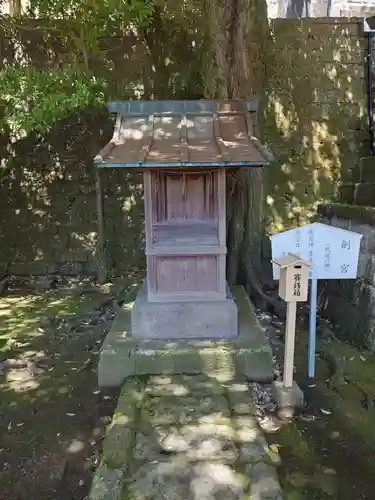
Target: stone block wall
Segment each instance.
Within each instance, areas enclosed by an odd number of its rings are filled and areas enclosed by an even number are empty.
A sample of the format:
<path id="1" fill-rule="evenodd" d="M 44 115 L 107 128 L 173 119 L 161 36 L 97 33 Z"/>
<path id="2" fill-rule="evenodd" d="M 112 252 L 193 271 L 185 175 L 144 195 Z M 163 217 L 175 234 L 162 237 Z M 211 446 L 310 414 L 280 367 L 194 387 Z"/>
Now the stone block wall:
<path id="1" fill-rule="evenodd" d="M 102 113 L 91 111 L 73 117 L 64 124 L 60 124 L 39 144 L 31 137 L 17 142 L 12 149 L 4 150 L 4 158 L 9 160 L 9 173 L 0 185 L 0 274 L 5 271 L 17 275 L 42 275 L 56 273 L 62 275 L 97 275 L 97 216 L 95 182 L 95 171 L 92 160 L 95 155 L 109 139 L 113 130 L 113 123 L 106 110 Z M 109 266 L 119 274 L 135 268 L 143 268 L 143 191 L 142 180 L 139 174 L 123 170 L 112 170 L 101 172 L 105 196 L 105 213 Z"/>
<path id="2" fill-rule="evenodd" d="M 365 79 L 365 42 L 359 19 L 321 19 L 278 19 L 273 22 L 273 49 L 267 56 L 268 99 L 263 105 L 266 111 L 263 129 L 265 139 L 276 158 L 275 164 L 268 170 L 266 191 L 269 227 L 271 233 L 310 221 L 315 215 L 318 204 L 335 198 L 338 184 L 366 150 L 367 133 Z M 0 184 L 0 273 L 5 269 L 14 274 L 41 274 L 55 272 L 66 274 L 96 274 L 96 233 L 95 178 L 91 160 L 112 135 L 113 123 L 105 110 L 101 113 L 86 110 L 57 125 L 49 135 L 43 138 L 29 137 L 16 141 L 9 137 L 0 136 L 0 157 L 10 174 Z M 141 179 L 135 173 L 123 172 L 104 172 L 106 193 L 106 232 L 110 265 L 116 274 L 143 266 L 143 208 Z M 114 37 L 110 77 L 118 82 L 119 98 L 134 98 L 134 89 L 144 89 L 145 99 L 154 95 L 157 87 L 168 93 L 176 74 L 186 75 L 199 73 L 194 63 L 200 59 L 194 53 L 186 63 L 192 70 L 180 68 L 181 58 L 173 57 L 170 79 L 155 80 L 158 73 L 153 71 L 153 63 L 144 47 L 133 39 Z M 47 31 L 38 29 L 33 51 L 29 47 L 27 54 L 35 67 L 50 67 L 68 58 L 72 47 L 56 42 Z M 5 59 L 11 64 L 13 56 L 13 41 L 0 34 Z M 109 71 L 104 62 L 95 60 L 93 64 L 98 73 Z M 169 94 L 162 97 L 185 98 L 194 94 L 185 89 L 185 94 Z M 24 30 L 21 37 L 25 46 L 30 47 L 25 38 L 34 30 Z M 194 80 L 177 86 L 196 87 Z M 106 38 L 105 45 L 111 47 L 112 41 Z"/>
<path id="3" fill-rule="evenodd" d="M 326 282 L 326 300 L 324 313 L 339 326 L 344 339 L 349 340 L 354 344 L 360 347 L 365 347 L 375 351 L 375 210 L 372 215 L 374 220 L 362 216 L 360 207 L 354 206 L 348 206 L 344 208 L 340 205 L 340 214 L 336 214 L 333 207 L 334 216 L 329 219 L 323 216 L 322 222 L 331 224 L 336 227 L 353 231 L 363 235 L 361 242 L 357 280 L 330 280 Z"/>
<path id="4" fill-rule="evenodd" d="M 315 216 L 318 203 L 331 201 L 336 197 L 339 182 L 347 179 L 351 167 L 355 166 L 361 156 L 369 153 L 367 121 L 365 75 L 366 42 L 359 19 L 326 19 L 276 19 L 273 23 L 273 51 L 270 55 L 268 87 L 268 99 L 264 129 L 265 138 L 276 159 L 275 165 L 267 171 L 267 207 L 270 232 L 276 232 L 309 222 Z"/>

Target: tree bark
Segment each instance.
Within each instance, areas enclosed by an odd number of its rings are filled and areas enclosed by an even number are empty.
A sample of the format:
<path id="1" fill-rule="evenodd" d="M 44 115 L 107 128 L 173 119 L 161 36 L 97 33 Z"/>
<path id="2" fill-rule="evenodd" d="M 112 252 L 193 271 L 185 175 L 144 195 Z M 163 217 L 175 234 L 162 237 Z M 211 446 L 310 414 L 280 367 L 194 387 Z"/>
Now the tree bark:
<path id="1" fill-rule="evenodd" d="M 265 61 L 270 38 L 267 17 L 267 8 L 264 0 L 207 0 L 206 11 L 210 12 L 209 21 L 209 33 L 211 52 L 208 56 L 208 61 L 205 79 L 205 92 L 207 97 L 219 99 L 238 99 L 263 98 L 266 80 Z M 264 230 L 263 205 L 263 168 L 241 168 L 234 174 L 228 174 L 228 281 L 233 284 L 240 283 L 250 286 L 250 292 L 263 295 L 259 286 L 262 274 L 262 242 Z"/>
<path id="2" fill-rule="evenodd" d="M 10 16 L 14 17 L 23 15 L 22 14 L 22 1 L 20 0 L 10 0 L 9 5 L 9 12 Z"/>

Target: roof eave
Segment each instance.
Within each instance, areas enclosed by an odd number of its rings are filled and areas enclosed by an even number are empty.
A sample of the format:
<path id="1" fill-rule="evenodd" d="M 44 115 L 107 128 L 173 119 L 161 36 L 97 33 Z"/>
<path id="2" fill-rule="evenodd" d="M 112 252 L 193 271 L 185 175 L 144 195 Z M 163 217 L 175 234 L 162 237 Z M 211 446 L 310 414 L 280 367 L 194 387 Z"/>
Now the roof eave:
<path id="1" fill-rule="evenodd" d="M 95 158 L 93 163 L 96 163 L 98 167 L 103 168 L 147 168 L 151 169 L 156 168 L 172 168 L 183 167 L 187 168 L 192 167 L 218 167 L 216 168 L 250 167 L 257 168 L 270 166 L 270 162 L 266 162 L 262 163 L 258 162 L 251 162 L 245 161 L 241 162 L 235 161 L 237 162 L 196 162 L 162 163 L 136 162 L 138 163 L 115 163 L 107 162 L 103 160 L 95 161 Z"/>

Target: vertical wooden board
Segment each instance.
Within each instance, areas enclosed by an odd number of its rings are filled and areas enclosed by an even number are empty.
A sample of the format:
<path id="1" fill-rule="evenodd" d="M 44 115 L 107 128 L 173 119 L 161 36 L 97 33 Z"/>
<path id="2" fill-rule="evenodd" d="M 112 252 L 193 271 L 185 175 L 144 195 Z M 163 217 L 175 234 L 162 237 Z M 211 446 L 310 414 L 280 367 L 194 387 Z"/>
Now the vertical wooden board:
<path id="1" fill-rule="evenodd" d="M 182 187 L 182 176 L 178 175 L 167 175 L 166 180 L 166 216 L 167 220 L 183 219 L 185 218 L 183 196 Z"/>
<path id="2" fill-rule="evenodd" d="M 217 270 L 218 258 L 215 256 L 198 256 L 197 259 L 197 290 L 202 291 L 218 291 L 218 275 Z"/>
<path id="3" fill-rule="evenodd" d="M 166 220 L 167 215 L 167 194 L 166 183 L 167 177 L 165 173 L 161 172 L 156 172 L 155 175 L 155 195 L 154 193 L 156 207 L 154 220 L 158 222 Z"/>
<path id="4" fill-rule="evenodd" d="M 103 191 L 99 169 L 97 167 L 96 172 L 96 199 L 97 209 L 98 229 L 99 251 L 99 257 L 98 280 L 100 283 L 104 283 L 106 281 L 108 272 L 107 271 L 107 261 L 105 247 L 105 233 L 104 210 L 103 195 Z"/>
<path id="5" fill-rule="evenodd" d="M 189 291 L 194 290 L 194 285 L 196 281 L 196 268 L 194 260 L 183 257 L 161 257 L 157 259 L 157 292 L 165 293 Z"/>
<path id="6" fill-rule="evenodd" d="M 159 199 L 158 192 L 159 190 L 160 176 L 159 172 L 151 172 L 151 199 L 152 219 L 154 223 L 158 220 L 159 208 Z"/>
<path id="7" fill-rule="evenodd" d="M 156 293 L 157 289 L 157 278 L 156 267 L 157 263 L 155 257 L 151 255 L 147 255 L 147 278 L 148 292 L 153 294 Z"/>
<path id="8" fill-rule="evenodd" d="M 223 254 L 218 256 L 217 261 L 217 288 L 220 293 L 225 294 L 226 294 L 226 256 L 227 255 Z"/>
<path id="9" fill-rule="evenodd" d="M 152 244 L 152 228 L 154 220 L 152 197 L 153 199 L 152 186 L 153 177 L 148 169 L 143 175 L 144 183 L 144 194 L 145 216 L 145 226 L 146 244 L 146 248 L 151 248 Z"/>
<path id="10" fill-rule="evenodd" d="M 188 175 L 186 179 L 186 219 L 203 220 L 206 218 L 205 215 L 205 180 L 203 175 L 192 176 Z"/>
<path id="11" fill-rule="evenodd" d="M 221 169 L 217 174 L 217 192 L 218 190 L 217 201 L 218 199 L 217 207 L 219 222 L 219 243 L 221 247 L 226 247 L 226 173 L 225 169 Z"/>
<path id="12" fill-rule="evenodd" d="M 171 293 L 203 291 L 217 291 L 217 256 L 177 256 L 175 257 L 156 257 L 156 270 L 157 292 L 162 293 Z"/>
<path id="13" fill-rule="evenodd" d="M 167 220 L 205 220 L 217 217 L 217 199 L 218 195 L 217 190 L 218 189 L 217 174 L 206 173 L 199 175 L 185 175 L 185 180 L 183 175 L 170 175 L 166 174 L 165 180 L 166 188 L 164 196 L 166 196 L 166 216 Z M 164 193 L 160 192 L 157 196 L 161 197 Z"/>
<path id="14" fill-rule="evenodd" d="M 218 171 L 206 173 L 204 180 L 205 192 L 204 191 L 205 203 L 205 215 L 206 219 L 218 219 Z"/>

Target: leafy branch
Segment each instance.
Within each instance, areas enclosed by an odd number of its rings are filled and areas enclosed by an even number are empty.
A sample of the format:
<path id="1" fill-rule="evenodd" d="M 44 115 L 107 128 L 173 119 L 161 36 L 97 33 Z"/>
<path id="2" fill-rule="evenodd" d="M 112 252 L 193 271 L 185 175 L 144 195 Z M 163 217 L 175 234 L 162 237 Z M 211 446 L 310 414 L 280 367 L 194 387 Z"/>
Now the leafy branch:
<path id="1" fill-rule="evenodd" d="M 108 87 L 105 81 L 87 73 L 80 71 L 70 65 L 58 68 L 39 71 L 31 67 L 21 68 L 11 67 L 0 72 L 0 105 L 3 109 L 3 133 L 6 128 L 17 134 L 28 134 L 32 132 L 45 133 L 59 120 L 66 118 L 71 114 L 85 108 L 94 107 L 100 107 L 105 105 Z"/>

